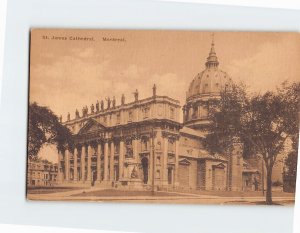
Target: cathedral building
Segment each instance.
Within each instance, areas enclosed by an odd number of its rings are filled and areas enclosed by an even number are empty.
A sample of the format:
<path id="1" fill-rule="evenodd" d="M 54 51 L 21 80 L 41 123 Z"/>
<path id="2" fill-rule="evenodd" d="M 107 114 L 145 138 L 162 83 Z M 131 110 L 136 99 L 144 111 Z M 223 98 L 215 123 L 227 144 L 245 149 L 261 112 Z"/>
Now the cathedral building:
<path id="1" fill-rule="evenodd" d="M 226 154 L 211 154 L 202 146 L 202 141 L 205 136 L 205 125 L 209 124 L 208 116 L 209 100 L 220 98 L 220 92 L 231 85 L 231 80 L 227 73 L 219 69 L 219 62 L 212 42 L 210 53 L 205 64 L 205 70 L 197 74 L 191 82 L 186 95 L 186 102 L 182 108 L 178 100 L 165 96 L 157 95 L 155 84 L 153 88 L 153 93 L 151 97 L 144 99 L 139 99 L 138 89 L 134 92 L 135 101 L 125 104 L 125 98 L 122 94 L 121 104 L 117 106 L 114 96 L 112 100 L 108 97 L 106 107 L 103 100 L 91 106 L 89 112 L 87 107 L 83 108 L 81 117 L 77 109 L 73 120 L 69 115 L 63 124 L 71 130 L 75 143 L 73 148 L 68 148 L 58 153 L 58 181 L 61 185 L 84 186 L 97 186 L 111 188 L 142 190 L 228 190 L 236 191 L 255 190 L 260 182 L 260 171 L 257 167 L 257 162 L 246 161 L 243 157 L 243 146 L 238 139 L 234 141 L 230 151 Z M 183 109 L 183 123 L 179 120 Z"/>

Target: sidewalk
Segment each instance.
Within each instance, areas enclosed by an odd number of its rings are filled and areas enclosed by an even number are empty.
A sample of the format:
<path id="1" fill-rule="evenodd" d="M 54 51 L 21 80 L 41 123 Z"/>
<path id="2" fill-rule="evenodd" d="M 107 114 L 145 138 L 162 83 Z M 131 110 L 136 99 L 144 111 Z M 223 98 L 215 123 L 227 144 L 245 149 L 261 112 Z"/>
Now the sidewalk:
<path id="1" fill-rule="evenodd" d="M 114 190 L 109 190 L 102 188 L 96 187 L 87 188 L 63 192 L 44 194 L 28 194 L 28 200 L 38 200 L 61 201 L 91 201 L 100 202 L 111 201 L 134 202 L 169 203 L 183 203 L 192 204 L 196 203 L 207 204 L 249 204 L 253 203 L 261 202 L 265 201 L 265 197 L 261 196 L 242 197 L 242 196 L 225 197 L 216 195 L 208 195 L 174 192 L 157 191 L 155 195 L 126 195 L 126 191 L 124 191 L 124 195 L 113 195 Z M 293 204 L 294 200 L 294 197 L 273 197 L 274 202 Z M 112 195 L 107 195 L 101 196 L 101 191 L 112 191 Z"/>

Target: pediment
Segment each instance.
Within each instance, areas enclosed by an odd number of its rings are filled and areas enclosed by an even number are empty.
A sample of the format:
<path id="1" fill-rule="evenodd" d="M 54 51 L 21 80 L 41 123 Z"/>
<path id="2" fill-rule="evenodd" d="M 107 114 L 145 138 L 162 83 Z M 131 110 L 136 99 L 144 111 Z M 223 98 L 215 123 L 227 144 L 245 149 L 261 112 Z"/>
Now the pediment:
<path id="1" fill-rule="evenodd" d="M 226 166 L 222 163 L 221 163 L 217 165 L 214 165 L 214 168 L 224 169 Z"/>
<path id="2" fill-rule="evenodd" d="M 78 134 L 86 134 L 100 131 L 104 131 L 106 128 L 105 126 L 93 119 L 89 119 L 79 131 Z"/>
<path id="3" fill-rule="evenodd" d="M 179 164 L 182 165 L 190 165 L 191 163 L 188 159 L 184 158 L 184 159 L 179 160 Z"/>

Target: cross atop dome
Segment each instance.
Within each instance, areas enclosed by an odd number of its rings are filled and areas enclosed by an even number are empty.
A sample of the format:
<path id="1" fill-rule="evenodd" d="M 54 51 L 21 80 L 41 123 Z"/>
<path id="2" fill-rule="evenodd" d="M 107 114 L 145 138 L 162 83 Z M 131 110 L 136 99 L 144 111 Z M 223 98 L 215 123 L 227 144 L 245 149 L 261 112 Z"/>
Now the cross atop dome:
<path id="1" fill-rule="evenodd" d="M 212 38 L 211 49 L 209 55 L 205 64 L 207 68 L 216 67 L 218 67 L 219 64 L 214 47 L 215 43 L 214 45 L 214 33 L 212 33 Z"/>

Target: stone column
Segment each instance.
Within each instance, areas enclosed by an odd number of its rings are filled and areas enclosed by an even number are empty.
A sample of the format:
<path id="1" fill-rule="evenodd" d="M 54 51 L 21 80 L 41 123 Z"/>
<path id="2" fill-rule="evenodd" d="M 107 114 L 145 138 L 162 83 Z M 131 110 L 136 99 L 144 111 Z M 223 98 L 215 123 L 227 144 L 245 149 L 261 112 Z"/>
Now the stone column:
<path id="1" fill-rule="evenodd" d="M 109 178 L 108 177 L 108 160 L 109 158 L 108 155 L 109 157 L 108 152 L 109 154 L 108 147 L 108 141 L 105 141 L 104 148 L 104 180 L 107 182 Z"/>
<path id="2" fill-rule="evenodd" d="M 168 139 L 169 138 L 165 137 L 163 139 L 163 153 L 162 164 L 163 162 L 162 171 L 162 177 L 163 185 L 168 185 L 168 169 L 167 165 L 168 159 Z"/>
<path id="3" fill-rule="evenodd" d="M 154 169 L 153 164 L 154 157 L 153 148 L 153 138 L 151 137 L 149 141 L 150 146 L 149 144 L 150 154 L 148 164 L 148 184 L 152 185 L 153 175 L 154 170 L 152 169 Z"/>
<path id="4" fill-rule="evenodd" d="M 76 146 L 74 149 L 74 169 L 73 167 L 74 171 L 74 182 L 77 182 L 78 178 L 78 172 L 77 168 L 78 170 L 77 166 L 78 167 L 77 161 L 78 155 L 78 151 Z"/>
<path id="5" fill-rule="evenodd" d="M 66 176 L 65 174 L 65 179 L 68 183 L 69 179 L 70 167 L 69 165 L 70 163 L 69 158 L 70 160 L 69 151 L 67 148 L 65 151 L 65 170 Z"/>
<path id="6" fill-rule="evenodd" d="M 85 145 L 82 146 L 81 155 L 81 179 L 84 184 L 85 181 L 85 163 L 86 149 Z"/>
<path id="7" fill-rule="evenodd" d="M 101 181 L 101 157 L 102 147 L 101 142 L 99 142 L 97 148 L 97 182 L 100 183 Z"/>
<path id="8" fill-rule="evenodd" d="M 87 151 L 88 155 L 87 168 L 87 181 L 90 182 L 91 182 L 91 172 L 92 174 L 91 165 L 92 149 L 91 145 L 89 143 L 88 148 L 88 153 Z"/>
<path id="9" fill-rule="evenodd" d="M 123 170 L 124 166 L 124 142 L 122 138 L 120 141 L 119 157 L 119 180 L 122 180 L 124 177 L 124 168 Z"/>
<path id="10" fill-rule="evenodd" d="M 178 176 L 179 164 L 179 141 L 180 140 L 176 139 L 175 144 L 175 163 L 174 178 L 174 186 L 177 187 L 179 186 Z"/>
<path id="11" fill-rule="evenodd" d="M 109 177 L 110 181 L 113 181 L 114 179 L 114 143 L 115 142 L 111 141 L 110 146 L 110 173 Z"/>
<path id="12" fill-rule="evenodd" d="M 64 179 L 62 171 L 62 166 L 61 162 L 63 158 L 63 154 L 62 151 L 58 150 L 58 182 L 61 183 L 62 183 Z"/>

